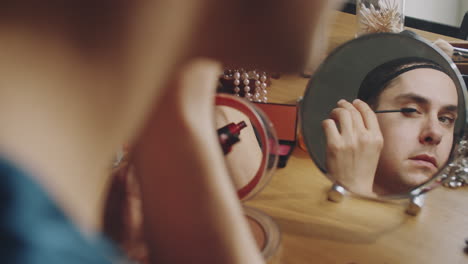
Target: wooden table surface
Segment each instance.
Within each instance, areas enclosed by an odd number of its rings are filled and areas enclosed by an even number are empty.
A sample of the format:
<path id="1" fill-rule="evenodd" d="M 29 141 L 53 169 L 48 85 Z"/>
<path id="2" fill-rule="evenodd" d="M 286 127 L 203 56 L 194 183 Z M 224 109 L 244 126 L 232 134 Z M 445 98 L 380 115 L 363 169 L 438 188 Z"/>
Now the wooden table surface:
<path id="1" fill-rule="evenodd" d="M 306 152 L 296 147 L 286 167 L 277 170 L 268 186 L 258 196 L 245 204 L 259 209 L 271 216 L 279 226 L 282 234 L 281 253 L 281 263 L 300 264 L 304 263 L 337 264 L 361 264 L 436 263 L 446 263 L 455 264 L 468 263 L 468 254 L 464 253 L 465 241 L 468 236 L 468 187 L 454 190 L 441 187 L 429 193 L 424 207 L 421 213 L 415 217 L 404 214 L 407 201 L 377 202 L 348 197 L 341 203 L 328 202 L 325 195 L 331 184 L 317 168 Z M 297 75 L 289 75 L 274 81 L 269 89 L 270 102 L 285 103 L 292 103 L 303 93 L 308 80 Z M 355 31 L 354 16 L 339 12 L 329 35 L 329 50 L 348 40 L 352 39 Z M 455 40 L 447 37 L 416 30 L 415 31 L 432 41 L 440 37 L 450 41 Z"/>

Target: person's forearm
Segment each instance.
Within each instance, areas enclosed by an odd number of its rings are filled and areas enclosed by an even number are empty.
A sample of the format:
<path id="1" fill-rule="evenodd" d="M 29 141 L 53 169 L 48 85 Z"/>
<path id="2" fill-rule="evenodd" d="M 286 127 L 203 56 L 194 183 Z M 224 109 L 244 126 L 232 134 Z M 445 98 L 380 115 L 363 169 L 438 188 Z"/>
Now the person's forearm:
<path id="1" fill-rule="evenodd" d="M 179 75 L 174 80 L 161 102 L 151 115 L 143 134 L 139 137 L 134 151 L 135 157 L 136 172 L 141 184 L 146 237 L 149 243 L 150 253 L 156 263 L 224 263 L 255 264 L 263 261 L 248 227 L 239 202 L 227 173 L 214 124 L 214 92 L 220 69 L 218 64 L 205 60 L 196 60 L 182 68 Z"/>
<path id="2" fill-rule="evenodd" d="M 136 163 L 137 174 L 141 181 L 146 235 L 152 257 L 158 263 L 262 263 L 262 260 L 243 216 L 241 208 L 227 174 L 222 158 L 220 147 L 212 144 L 214 140 L 206 140 L 206 137 L 216 137 L 214 132 L 203 133 L 192 131 L 183 132 L 177 142 L 169 142 L 163 139 L 154 138 L 151 142 L 146 142 L 143 150 L 139 151 Z"/>

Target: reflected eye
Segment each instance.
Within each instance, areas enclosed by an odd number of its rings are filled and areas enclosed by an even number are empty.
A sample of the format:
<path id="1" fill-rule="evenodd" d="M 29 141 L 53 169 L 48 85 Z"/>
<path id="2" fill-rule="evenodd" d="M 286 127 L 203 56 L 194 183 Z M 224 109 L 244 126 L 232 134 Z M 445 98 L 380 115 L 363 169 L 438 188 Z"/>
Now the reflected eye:
<path id="1" fill-rule="evenodd" d="M 455 122 L 455 118 L 448 116 L 442 116 L 438 117 L 439 121 L 444 124 L 448 124 L 449 125 L 454 123 Z"/>
<path id="2" fill-rule="evenodd" d="M 413 116 L 420 115 L 421 113 L 418 109 L 410 107 L 403 107 L 405 108 L 401 108 L 402 114 L 406 116 Z"/>

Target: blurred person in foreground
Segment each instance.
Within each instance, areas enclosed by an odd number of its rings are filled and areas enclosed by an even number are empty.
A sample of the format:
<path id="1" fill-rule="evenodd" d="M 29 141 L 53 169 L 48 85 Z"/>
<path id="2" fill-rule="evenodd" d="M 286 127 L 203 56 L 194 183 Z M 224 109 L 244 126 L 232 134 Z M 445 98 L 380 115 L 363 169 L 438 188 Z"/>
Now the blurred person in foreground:
<path id="1" fill-rule="evenodd" d="M 262 258 L 248 229 L 241 207 L 229 180 L 215 130 L 213 97 L 221 65 L 261 67 L 273 71 L 300 71 L 307 61 L 320 57 L 326 45 L 316 32 L 319 24 L 325 23 L 332 8 L 341 1 L 224 1 L 203 0 L 183 1 L 160 0 L 156 1 L 40 1 L 21 0 L 0 2 L 0 146 L 1 200 L 0 249 L 2 263 L 68 263 L 126 263 L 111 241 L 101 236 L 101 221 L 109 177 L 108 171 L 116 150 L 124 141 L 131 144 L 136 177 L 140 186 L 145 239 L 152 263 L 263 263 Z"/>

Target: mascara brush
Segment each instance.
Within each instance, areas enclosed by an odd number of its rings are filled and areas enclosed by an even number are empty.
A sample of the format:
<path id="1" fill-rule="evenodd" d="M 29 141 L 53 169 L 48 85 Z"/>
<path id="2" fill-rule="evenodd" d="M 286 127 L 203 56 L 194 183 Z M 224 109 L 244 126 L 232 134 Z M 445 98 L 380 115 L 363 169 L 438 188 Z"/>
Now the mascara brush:
<path id="1" fill-rule="evenodd" d="M 383 110 L 373 111 L 376 113 L 392 113 L 396 112 L 407 113 L 412 113 L 417 111 L 416 109 L 412 108 L 400 108 L 402 109 L 394 110 Z"/>

